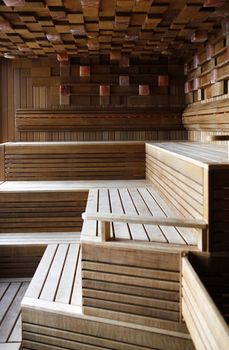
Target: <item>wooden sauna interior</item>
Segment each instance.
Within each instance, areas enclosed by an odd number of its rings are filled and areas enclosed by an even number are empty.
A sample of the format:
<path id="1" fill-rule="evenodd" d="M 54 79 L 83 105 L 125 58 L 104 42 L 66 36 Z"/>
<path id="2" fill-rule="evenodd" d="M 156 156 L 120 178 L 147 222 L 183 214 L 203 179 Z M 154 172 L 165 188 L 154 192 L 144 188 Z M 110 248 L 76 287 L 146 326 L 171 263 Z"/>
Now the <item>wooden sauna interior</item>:
<path id="1" fill-rule="evenodd" d="M 0 0 L 0 293 L 0 350 L 223 350 L 229 350 L 229 39 L 229 0 Z"/>

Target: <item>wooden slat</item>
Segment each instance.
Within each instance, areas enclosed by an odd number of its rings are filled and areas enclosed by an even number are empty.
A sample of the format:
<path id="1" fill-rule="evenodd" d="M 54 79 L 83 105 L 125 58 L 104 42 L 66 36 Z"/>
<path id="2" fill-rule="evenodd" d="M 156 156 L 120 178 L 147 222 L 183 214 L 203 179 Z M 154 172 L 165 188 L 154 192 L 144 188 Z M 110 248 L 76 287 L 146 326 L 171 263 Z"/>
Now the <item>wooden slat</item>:
<path id="1" fill-rule="evenodd" d="M 226 349 L 229 341 L 229 332 L 228 327 L 202 283 L 190 263 L 187 258 L 182 258 L 182 291 L 183 295 L 182 306 L 186 323 L 193 338 L 194 343 L 198 349 Z"/>

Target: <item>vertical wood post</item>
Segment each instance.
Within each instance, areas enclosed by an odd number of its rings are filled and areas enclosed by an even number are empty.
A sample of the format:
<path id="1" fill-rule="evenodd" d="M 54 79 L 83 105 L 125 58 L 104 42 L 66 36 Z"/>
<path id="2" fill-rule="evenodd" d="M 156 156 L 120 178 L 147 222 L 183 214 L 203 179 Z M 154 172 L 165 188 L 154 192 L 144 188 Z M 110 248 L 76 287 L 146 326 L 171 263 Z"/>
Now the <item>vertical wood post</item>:
<path id="1" fill-rule="evenodd" d="M 110 222 L 106 222 L 102 221 L 101 224 L 101 241 L 104 242 L 109 241 L 110 239 Z"/>

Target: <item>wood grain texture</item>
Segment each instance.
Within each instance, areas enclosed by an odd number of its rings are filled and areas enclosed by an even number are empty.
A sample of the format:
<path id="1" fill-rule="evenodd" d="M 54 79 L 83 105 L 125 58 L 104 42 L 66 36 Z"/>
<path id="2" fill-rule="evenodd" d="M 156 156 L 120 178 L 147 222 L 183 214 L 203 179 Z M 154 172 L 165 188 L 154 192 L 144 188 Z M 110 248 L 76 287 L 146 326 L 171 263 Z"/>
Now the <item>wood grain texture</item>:
<path id="1" fill-rule="evenodd" d="M 145 177 L 144 158 L 144 143 L 118 142 L 116 143 L 64 143 L 60 144 L 56 143 L 15 143 L 8 144 L 5 148 L 5 170 L 6 180 L 74 180 L 129 179 L 142 179 Z"/>
<path id="2" fill-rule="evenodd" d="M 185 256 L 182 260 L 182 310 L 184 318 L 186 322 L 194 343 L 197 349 L 227 349 L 229 340 L 229 331 L 228 326 L 203 285 L 189 261 Z"/>

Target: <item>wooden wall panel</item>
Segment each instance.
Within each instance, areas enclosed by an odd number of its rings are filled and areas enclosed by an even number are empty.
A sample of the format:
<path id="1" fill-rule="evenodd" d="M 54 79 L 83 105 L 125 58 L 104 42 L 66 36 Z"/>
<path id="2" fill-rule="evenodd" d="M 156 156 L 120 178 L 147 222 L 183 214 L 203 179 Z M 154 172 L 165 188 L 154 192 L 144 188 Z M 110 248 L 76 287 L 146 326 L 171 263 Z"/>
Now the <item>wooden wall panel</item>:
<path id="1" fill-rule="evenodd" d="M 90 66 L 91 74 L 86 80 L 80 76 L 80 66 L 85 64 L 84 59 L 72 59 L 71 64 L 63 68 L 56 59 L 46 58 L 33 60 L 25 59 L 18 59 L 11 61 L 2 60 L 2 88 L 7 80 L 7 99 L 2 95 L 2 117 L 4 121 L 2 129 L 2 141 L 81 141 L 129 140 L 141 140 L 148 139 L 155 140 L 176 138 L 181 140 L 187 137 L 182 127 L 181 112 L 184 107 L 183 76 L 176 77 L 181 67 L 179 61 L 168 62 L 164 57 L 162 61 L 156 60 L 153 64 L 148 61 L 132 61 L 129 67 L 121 67 L 117 61 L 111 62 L 104 58 L 89 58 L 86 64 Z M 153 113 L 151 122 L 156 126 L 150 129 L 147 123 L 143 123 L 140 127 L 129 128 L 130 120 L 126 122 L 125 129 L 115 127 L 112 131 L 102 127 L 98 130 L 87 129 L 81 130 L 72 127 L 65 130 L 56 123 L 51 124 L 46 119 L 43 126 L 39 129 L 34 127 L 32 119 L 31 126 L 27 123 L 27 131 L 20 124 L 20 130 L 14 130 L 15 123 L 14 116 L 16 109 L 60 109 L 65 108 L 69 108 L 74 112 L 74 107 L 86 109 L 90 107 L 92 111 L 101 111 L 108 107 L 112 111 L 117 109 L 121 111 L 127 108 L 134 110 L 140 106 L 143 117 L 146 110 L 150 108 Z M 170 87 L 158 87 L 158 74 L 169 75 Z M 110 96 L 100 98 L 99 93 L 99 87 L 104 84 L 110 86 Z M 139 96 L 139 88 L 140 84 L 148 84 L 150 96 Z M 128 76 L 129 86 L 119 86 L 119 80 L 122 75 Z M 119 119 L 114 124 L 119 125 Z"/>
<path id="2" fill-rule="evenodd" d="M 0 99 L 0 142 L 5 142 L 10 140 L 14 141 L 15 137 L 15 120 L 14 115 L 15 111 L 14 94 L 14 73 L 12 65 L 10 61 L 4 60 L 0 60 L 0 86 L 1 90 Z"/>
<path id="3" fill-rule="evenodd" d="M 196 141 L 207 141 L 208 135 L 228 133 L 229 127 L 229 81 L 229 35 L 225 36 L 222 35 L 210 40 L 207 44 L 203 45 L 185 66 L 187 73 L 187 80 L 185 85 L 186 99 L 187 106 L 183 114 L 183 123 L 185 127 L 189 132 L 189 140 Z"/>

